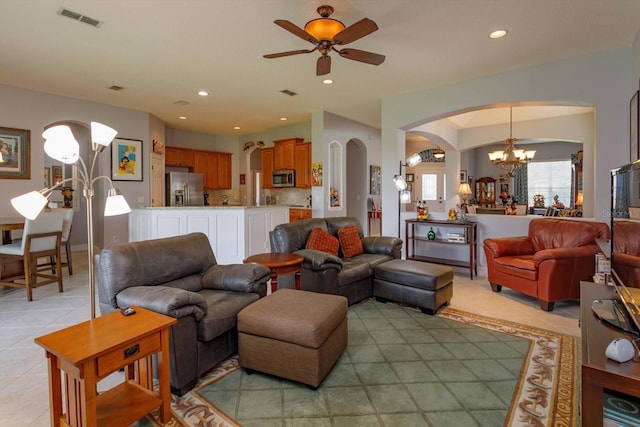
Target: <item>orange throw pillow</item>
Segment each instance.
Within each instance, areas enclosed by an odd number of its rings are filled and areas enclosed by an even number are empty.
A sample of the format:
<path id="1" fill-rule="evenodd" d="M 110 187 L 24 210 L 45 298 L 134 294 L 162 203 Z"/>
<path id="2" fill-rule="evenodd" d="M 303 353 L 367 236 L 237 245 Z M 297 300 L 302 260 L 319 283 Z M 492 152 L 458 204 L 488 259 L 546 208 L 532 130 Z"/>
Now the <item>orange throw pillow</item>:
<path id="1" fill-rule="evenodd" d="M 348 227 L 344 227 L 338 230 L 338 239 L 339 239 L 341 248 L 345 258 L 350 258 L 360 254 L 364 253 L 362 242 L 359 235 L 357 226 L 350 226 Z"/>
<path id="2" fill-rule="evenodd" d="M 329 234 L 320 228 L 315 227 L 310 234 L 306 244 L 306 249 L 318 250 L 329 253 L 335 256 L 338 256 L 339 242 L 337 238 Z"/>

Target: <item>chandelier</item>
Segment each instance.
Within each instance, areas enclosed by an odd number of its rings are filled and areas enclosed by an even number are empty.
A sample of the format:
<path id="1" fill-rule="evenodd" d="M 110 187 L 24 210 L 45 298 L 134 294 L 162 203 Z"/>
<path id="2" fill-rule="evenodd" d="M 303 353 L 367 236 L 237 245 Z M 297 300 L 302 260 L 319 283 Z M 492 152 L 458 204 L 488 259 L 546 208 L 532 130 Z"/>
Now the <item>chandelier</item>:
<path id="1" fill-rule="evenodd" d="M 535 150 L 526 150 L 518 149 L 514 146 L 517 139 L 512 137 L 512 109 L 510 106 L 510 136 L 506 141 L 507 147 L 504 151 L 499 150 L 488 153 L 489 158 L 493 165 L 505 171 L 508 176 L 513 177 L 516 170 L 521 167 L 527 164 L 534 158 Z"/>

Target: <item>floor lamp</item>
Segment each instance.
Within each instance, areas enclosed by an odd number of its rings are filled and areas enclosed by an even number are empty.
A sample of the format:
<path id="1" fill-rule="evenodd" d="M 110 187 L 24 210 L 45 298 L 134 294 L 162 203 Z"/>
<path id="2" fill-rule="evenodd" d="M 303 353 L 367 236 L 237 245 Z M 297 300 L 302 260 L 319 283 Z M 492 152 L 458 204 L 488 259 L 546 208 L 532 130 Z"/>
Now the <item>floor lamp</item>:
<path id="1" fill-rule="evenodd" d="M 404 204 L 410 203 L 411 199 L 411 196 L 407 183 L 402 175 L 402 167 L 414 167 L 422 161 L 422 159 L 419 153 L 415 153 L 407 159 L 406 163 L 399 161 L 399 174 L 394 176 L 393 181 L 399 193 L 398 208 L 398 236 L 400 239 L 401 233 L 401 205 Z"/>
<path id="2" fill-rule="evenodd" d="M 50 188 L 45 188 L 38 191 L 32 191 L 11 199 L 11 204 L 24 218 L 35 219 L 48 204 L 48 200 L 54 190 L 69 182 L 75 181 L 82 185 L 86 204 L 88 247 L 88 258 L 91 307 L 91 319 L 96 318 L 95 295 L 94 258 L 92 206 L 94 195 L 94 184 L 101 179 L 107 180 L 110 186 L 105 203 L 104 216 L 111 216 L 129 213 L 131 209 L 122 195 L 113 185 L 111 179 L 107 176 L 94 176 L 97 157 L 115 138 L 117 131 L 101 123 L 91 122 L 91 133 L 93 156 L 89 170 L 79 154 L 79 145 L 70 128 L 64 124 L 51 127 L 45 130 L 42 135 L 45 140 L 44 150 L 49 157 L 67 164 L 75 164 L 78 169 L 78 177 L 68 178 Z"/>

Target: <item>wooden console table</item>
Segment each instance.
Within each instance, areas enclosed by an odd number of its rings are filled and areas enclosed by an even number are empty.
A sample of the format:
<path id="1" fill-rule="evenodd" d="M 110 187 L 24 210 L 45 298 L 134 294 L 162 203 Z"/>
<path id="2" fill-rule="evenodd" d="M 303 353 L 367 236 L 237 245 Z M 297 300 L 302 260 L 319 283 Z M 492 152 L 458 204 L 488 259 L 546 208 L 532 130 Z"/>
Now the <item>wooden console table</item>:
<path id="1" fill-rule="evenodd" d="M 48 363 L 51 426 L 123 426 L 130 425 L 159 406 L 161 422 L 166 423 L 171 419 L 169 377 L 169 327 L 176 323 L 176 319 L 147 310 L 135 307 L 136 313 L 128 316 L 115 312 L 36 338 L 35 342 L 45 349 Z M 98 395 L 96 391 L 97 382 L 124 367 L 126 381 Z M 153 354 L 157 354 L 158 392 L 153 392 Z M 66 395 L 62 396 L 62 381 Z"/>
<path id="2" fill-rule="evenodd" d="M 624 393 L 636 397 L 640 397 L 640 363 L 633 361 L 621 363 L 608 359 L 605 355 L 606 346 L 615 338 L 626 337 L 632 341 L 633 336 L 613 327 L 608 326 L 599 320 L 591 311 L 592 301 L 598 299 L 613 299 L 618 297 L 613 288 L 606 285 L 587 282 L 581 282 L 581 296 L 580 300 L 581 314 L 582 358 L 582 394 L 581 403 L 582 427 L 603 426 L 603 415 L 604 393 L 605 389 Z"/>
<path id="3" fill-rule="evenodd" d="M 466 222 L 439 220 L 424 220 L 410 219 L 405 221 L 406 223 L 405 235 L 407 241 L 405 247 L 405 255 L 406 259 L 440 264 L 468 268 L 470 271 L 470 278 L 473 279 L 475 273 L 477 277 L 477 222 Z M 455 245 L 464 245 L 468 246 L 469 252 L 467 260 L 461 260 L 442 257 L 438 257 L 421 255 L 416 251 L 416 242 Z M 432 227 L 437 228 L 441 227 L 444 228 L 463 229 L 466 237 L 465 242 L 451 241 L 446 238 L 427 239 L 427 231 Z M 423 225 L 424 235 L 420 236 L 415 229 Z"/>

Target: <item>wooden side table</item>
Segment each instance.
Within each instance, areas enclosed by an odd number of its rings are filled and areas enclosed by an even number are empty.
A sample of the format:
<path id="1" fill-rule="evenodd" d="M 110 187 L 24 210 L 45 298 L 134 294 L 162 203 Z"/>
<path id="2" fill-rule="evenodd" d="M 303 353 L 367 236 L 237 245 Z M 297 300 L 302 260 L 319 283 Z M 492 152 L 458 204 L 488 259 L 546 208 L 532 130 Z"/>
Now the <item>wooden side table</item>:
<path id="1" fill-rule="evenodd" d="M 271 268 L 271 293 L 277 291 L 278 275 L 295 274 L 295 288 L 300 291 L 300 270 L 304 257 L 296 254 L 288 253 L 266 253 L 250 256 L 243 261 L 245 264 L 250 263 L 257 263 L 265 266 Z"/>
<path id="2" fill-rule="evenodd" d="M 377 211 L 368 211 L 368 235 L 371 236 L 371 220 L 374 219 L 379 219 L 381 225 L 382 216 L 382 211 L 375 210 Z M 380 236 L 381 234 L 381 226 L 380 227 Z"/>
<path id="3" fill-rule="evenodd" d="M 136 313 L 128 316 L 115 312 L 36 338 L 35 342 L 45 349 L 48 362 L 51 426 L 77 426 L 87 427 L 113 425 L 129 425 L 159 406 L 161 420 L 164 424 L 171 419 L 169 377 L 169 328 L 178 320 L 135 306 Z M 124 367 L 126 381 L 98 395 L 96 391 L 97 382 Z M 158 392 L 153 392 L 153 354 L 157 354 Z M 63 381 L 65 394 L 63 399 L 61 386 Z"/>

